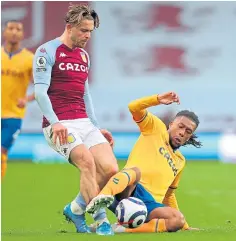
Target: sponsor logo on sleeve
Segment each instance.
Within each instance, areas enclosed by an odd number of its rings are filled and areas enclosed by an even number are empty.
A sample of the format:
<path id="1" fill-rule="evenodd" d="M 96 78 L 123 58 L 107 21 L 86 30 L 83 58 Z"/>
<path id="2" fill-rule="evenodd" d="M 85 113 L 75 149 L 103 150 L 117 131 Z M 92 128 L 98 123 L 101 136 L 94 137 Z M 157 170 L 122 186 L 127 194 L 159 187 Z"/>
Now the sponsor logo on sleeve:
<path id="1" fill-rule="evenodd" d="M 37 64 L 38 68 L 36 68 L 36 72 L 45 72 L 46 71 L 46 67 L 45 69 L 47 61 L 45 57 L 41 56 L 39 56 L 36 61 L 36 66 Z"/>

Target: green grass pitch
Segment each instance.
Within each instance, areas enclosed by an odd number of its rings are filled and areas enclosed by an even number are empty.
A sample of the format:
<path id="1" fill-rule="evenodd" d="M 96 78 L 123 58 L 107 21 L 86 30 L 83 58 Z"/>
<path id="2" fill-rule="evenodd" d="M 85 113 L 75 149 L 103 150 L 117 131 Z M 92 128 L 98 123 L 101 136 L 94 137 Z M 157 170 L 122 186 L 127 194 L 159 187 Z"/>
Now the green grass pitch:
<path id="1" fill-rule="evenodd" d="M 201 231 L 181 231 L 176 233 L 150 234 L 117 234 L 111 237 L 103 237 L 92 234 L 76 234 L 73 224 L 68 224 L 64 219 L 62 213 L 63 206 L 74 198 L 78 191 L 79 183 L 79 173 L 73 166 L 65 164 L 37 164 L 22 162 L 23 163 L 16 162 L 14 163 L 9 163 L 7 174 L 2 183 L 2 210 L 1 215 L 2 221 L 2 241 L 72 241 L 115 240 L 130 241 L 134 239 L 147 241 L 155 240 L 196 241 L 221 240 L 227 241 L 236 240 L 236 165 L 224 164 L 216 162 L 188 162 L 177 193 L 178 203 L 187 220 L 191 226 L 201 228 Z M 108 214 L 111 221 L 115 222 L 115 217 L 109 212 Z M 125 163 L 120 162 L 120 168 Z M 91 222 L 90 218 L 87 219 Z"/>

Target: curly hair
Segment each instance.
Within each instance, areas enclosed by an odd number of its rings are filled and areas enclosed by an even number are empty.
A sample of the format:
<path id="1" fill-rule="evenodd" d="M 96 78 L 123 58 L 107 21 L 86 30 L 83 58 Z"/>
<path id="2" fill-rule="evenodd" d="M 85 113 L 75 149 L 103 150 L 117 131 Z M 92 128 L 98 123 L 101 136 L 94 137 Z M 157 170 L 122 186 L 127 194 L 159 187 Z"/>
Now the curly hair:
<path id="1" fill-rule="evenodd" d="M 70 4 L 68 9 L 69 9 L 65 17 L 65 23 L 68 24 L 75 25 L 75 26 L 80 24 L 82 20 L 86 19 L 87 20 L 93 20 L 94 22 L 94 27 L 97 28 L 98 28 L 100 23 L 99 20 L 98 14 L 92 9 L 88 5 L 78 4 L 76 5 Z"/>

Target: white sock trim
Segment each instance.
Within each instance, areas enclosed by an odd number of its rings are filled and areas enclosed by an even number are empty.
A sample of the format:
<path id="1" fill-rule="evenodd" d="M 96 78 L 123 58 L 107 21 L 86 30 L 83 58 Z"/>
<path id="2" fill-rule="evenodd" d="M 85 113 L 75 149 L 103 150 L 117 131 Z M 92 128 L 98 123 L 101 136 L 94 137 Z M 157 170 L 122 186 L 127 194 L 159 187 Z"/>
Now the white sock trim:
<path id="1" fill-rule="evenodd" d="M 71 209 L 72 213 L 77 215 L 81 215 L 85 213 L 85 210 L 77 203 L 76 202 L 74 199 L 71 203 Z"/>

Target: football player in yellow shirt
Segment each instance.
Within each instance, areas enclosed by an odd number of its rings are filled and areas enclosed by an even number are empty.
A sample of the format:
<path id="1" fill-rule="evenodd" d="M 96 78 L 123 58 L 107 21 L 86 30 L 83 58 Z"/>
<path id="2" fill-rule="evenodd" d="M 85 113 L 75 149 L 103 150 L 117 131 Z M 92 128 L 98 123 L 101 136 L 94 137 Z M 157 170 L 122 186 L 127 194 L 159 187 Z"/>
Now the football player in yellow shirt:
<path id="1" fill-rule="evenodd" d="M 155 106 L 161 104 L 169 105 L 175 102 L 179 104 L 179 97 L 173 91 L 168 93 L 141 98 L 130 103 L 129 108 L 134 120 L 139 127 L 141 134 L 132 150 L 127 162 L 123 170 L 112 177 L 97 197 L 94 198 L 87 207 L 87 212 L 93 213 L 102 206 L 109 206 L 115 195 L 115 200 L 109 208 L 114 212 L 119 200 L 132 196 L 141 199 L 146 205 L 148 212 L 148 216 L 145 224 L 135 229 L 126 229 L 121 226 L 116 226 L 115 232 L 163 232 L 167 231 L 172 232 L 181 229 L 191 229 L 186 222 L 182 213 L 179 211 L 174 191 L 178 186 L 179 181 L 185 165 L 185 159 L 179 150 L 180 146 L 191 144 L 197 147 L 201 147 L 201 143 L 197 141 L 194 133 L 199 124 L 198 118 L 193 112 L 187 111 L 182 111 L 178 113 L 167 129 L 166 125 L 156 116 L 147 111 L 147 107 Z M 110 203 L 104 201 L 104 196 L 110 196 Z"/>
<path id="2" fill-rule="evenodd" d="M 21 42 L 24 35 L 22 22 L 15 21 L 8 21 L 5 26 L 3 31 L 4 43 L 1 49 L 1 62 L 2 66 L 1 73 L 2 87 L 1 95 L 2 93 L 1 132 L 1 175 L 3 179 L 6 172 L 7 164 L 7 154 L 13 143 L 20 131 L 22 122 L 25 112 L 26 102 L 34 100 L 34 94 L 26 96 L 27 89 L 32 79 L 32 73 L 33 53 L 26 49 L 21 47 Z"/>

